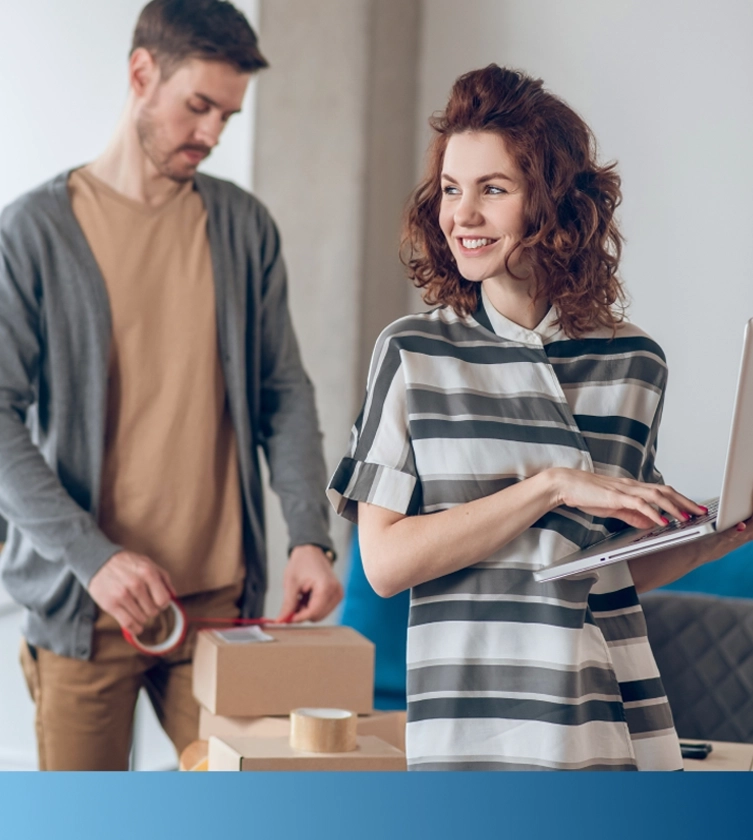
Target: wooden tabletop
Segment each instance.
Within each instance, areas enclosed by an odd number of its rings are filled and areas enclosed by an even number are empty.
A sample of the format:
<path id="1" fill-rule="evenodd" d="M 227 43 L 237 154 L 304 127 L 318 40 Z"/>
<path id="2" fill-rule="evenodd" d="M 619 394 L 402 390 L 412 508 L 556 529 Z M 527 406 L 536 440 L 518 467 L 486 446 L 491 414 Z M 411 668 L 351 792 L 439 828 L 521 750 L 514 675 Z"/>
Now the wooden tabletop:
<path id="1" fill-rule="evenodd" d="M 753 771 L 753 744 L 709 741 L 713 747 L 711 753 L 704 759 L 683 759 L 684 769 L 690 771 Z M 704 742 L 682 738 L 681 743 L 702 743 Z"/>
<path id="2" fill-rule="evenodd" d="M 713 747 L 712 752 L 704 759 L 684 759 L 683 764 L 686 771 L 753 771 L 753 744 L 726 742 L 710 742 Z M 208 743 L 204 740 L 192 742 L 180 755 L 180 770 L 207 770 Z M 681 739 L 688 743 L 703 743 L 690 739 Z"/>

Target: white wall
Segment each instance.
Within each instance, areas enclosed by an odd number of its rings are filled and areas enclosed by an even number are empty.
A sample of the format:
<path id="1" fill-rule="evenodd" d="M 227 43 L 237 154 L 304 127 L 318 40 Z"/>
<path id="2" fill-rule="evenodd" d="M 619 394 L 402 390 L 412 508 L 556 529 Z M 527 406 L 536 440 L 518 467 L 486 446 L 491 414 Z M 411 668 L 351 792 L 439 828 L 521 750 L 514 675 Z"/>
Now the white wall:
<path id="1" fill-rule="evenodd" d="M 0 30 L 0 106 L 3 116 L 0 138 L 0 208 L 20 194 L 65 169 L 91 160 L 105 146 L 118 118 L 127 91 L 126 70 L 132 29 L 145 0 L 64 0 L 27 0 L 19 4 L 3 3 Z M 20 611 L 12 610 L 7 594 L 0 591 L 0 768 L 32 769 L 36 762 L 33 728 L 33 707 L 26 692 L 16 657 L 20 640 Z M 250 188 L 252 175 L 254 90 L 253 83 L 241 114 L 234 117 L 204 170 Z M 175 753 L 148 705 L 141 703 L 135 743 L 136 767 L 162 769 L 175 762 Z M 255 26 L 258 20 L 258 0 L 234 0 L 236 6 L 245 12 Z"/>
<path id="2" fill-rule="evenodd" d="M 632 299 L 631 318 L 661 343 L 669 359 L 670 381 L 659 449 L 659 465 L 669 483 L 701 499 L 719 492 L 744 322 L 753 315 L 753 165 L 753 112 L 750 87 L 753 76 L 753 5 L 747 0 L 608 0 L 463 0 L 424 0 L 419 102 L 421 151 L 427 138 L 426 117 L 443 106 L 455 76 L 491 62 L 520 68 L 544 79 L 548 87 L 577 109 L 596 132 L 604 159 L 618 159 L 623 179 L 624 202 L 620 215 L 627 240 L 622 274 Z"/>

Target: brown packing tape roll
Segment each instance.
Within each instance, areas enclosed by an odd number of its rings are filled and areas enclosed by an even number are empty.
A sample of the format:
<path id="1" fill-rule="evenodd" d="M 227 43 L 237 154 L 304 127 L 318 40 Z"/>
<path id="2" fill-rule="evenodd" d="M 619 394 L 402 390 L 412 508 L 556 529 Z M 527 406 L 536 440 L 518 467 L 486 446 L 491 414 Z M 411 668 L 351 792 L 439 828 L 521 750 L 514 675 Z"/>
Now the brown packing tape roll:
<path id="1" fill-rule="evenodd" d="M 299 708 L 291 712 L 290 744 L 293 749 L 306 752 L 335 753 L 355 750 L 357 746 L 357 717 L 352 711 L 329 708 Z"/>

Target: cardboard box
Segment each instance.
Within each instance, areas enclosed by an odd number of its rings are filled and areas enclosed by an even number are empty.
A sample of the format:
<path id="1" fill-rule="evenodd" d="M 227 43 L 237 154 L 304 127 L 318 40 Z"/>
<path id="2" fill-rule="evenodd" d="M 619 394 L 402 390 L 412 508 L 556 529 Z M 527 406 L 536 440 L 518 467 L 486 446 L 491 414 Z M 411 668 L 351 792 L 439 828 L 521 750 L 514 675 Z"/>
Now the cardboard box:
<path id="1" fill-rule="evenodd" d="M 234 717 L 255 717 L 287 715 L 297 707 L 333 707 L 347 709 L 358 714 L 373 712 L 374 645 L 350 627 L 340 626 L 297 626 L 293 627 L 267 627 L 263 629 L 274 641 L 237 643 L 226 641 L 214 631 L 203 631 L 198 634 L 193 667 L 193 692 L 196 699 L 213 714 Z"/>
<path id="2" fill-rule="evenodd" d="M 355 771 L 401 771 L 407 768 L 404 754 L 375 736 L 358 736 L 357 750 L 337 753 L 319 753 L 296 751 L 290 745 L 287 737 L 262 738 L 230 738 L 220 739 L 212 735 L 209 739 L 208 764 L 210 771 Z"/>
<path id="3" fill-rule="evenodd" d="M 406 711 L 392 711 L 390 712 L 376 712 L 371 715 L 359 717 L 357 731 L 359 736 L 374 736 L 379 738 L 404 753 L 405 745 Z"/>
<path id="4" fill-rule="evenodd" d="M 227 717 L 213 714 L 203 706 L 200 711 L 199 728 L 199 738 L 207 741 L 211 735 L 221 739 L 257 737 L 261 738 L 288 737 L 290 730 L 290 717 Z M 371 735 L 379 738 L 403 752 L 405 748 L 405 733 L 406 713 L 402 711 L 391 711 L 359 716 L 357 724 L 357 735 L 362 736 Z"/>

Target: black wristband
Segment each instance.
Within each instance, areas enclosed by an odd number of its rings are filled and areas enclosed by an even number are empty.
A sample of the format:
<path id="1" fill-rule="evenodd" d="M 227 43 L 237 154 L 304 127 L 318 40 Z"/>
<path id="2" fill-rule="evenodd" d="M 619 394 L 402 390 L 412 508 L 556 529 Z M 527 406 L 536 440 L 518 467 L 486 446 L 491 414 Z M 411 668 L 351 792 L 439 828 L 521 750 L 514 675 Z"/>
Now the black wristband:
<path id="1" fill-rule="evenodd" d="M 311 545 L 320 549 L 325 555 L 330 562 L 333 566 L 337 558 L 336 552 L 332 549 L 318 544 L 312 543 L 304 543 L 303 545 Z M 300 546 L 293 546 L 289 552 L 289 557 L 292 552 L 294 548 L 298 547 Z"/>

